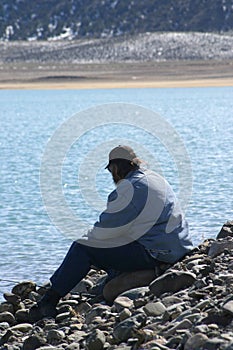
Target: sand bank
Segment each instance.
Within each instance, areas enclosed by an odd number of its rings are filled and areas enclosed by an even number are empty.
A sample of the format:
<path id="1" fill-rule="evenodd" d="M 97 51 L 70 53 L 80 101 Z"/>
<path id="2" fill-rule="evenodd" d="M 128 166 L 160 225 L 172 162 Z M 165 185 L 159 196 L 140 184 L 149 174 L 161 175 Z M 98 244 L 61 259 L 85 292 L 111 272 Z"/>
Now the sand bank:
<path id="1" fill-rule="evenodd" d="M 90 64 L 55 64 L 52 62 L 44 64 L 30 63 L 5 63 L 4 66 L 0 66 L 0 89 L 101 89 L 124 88 L 162 88 L 185 87 L 233 86 L 233 61 L 227 61 L 223 62 L 217 61 L 167 61 L 163 62 L 110 63 Z"/>

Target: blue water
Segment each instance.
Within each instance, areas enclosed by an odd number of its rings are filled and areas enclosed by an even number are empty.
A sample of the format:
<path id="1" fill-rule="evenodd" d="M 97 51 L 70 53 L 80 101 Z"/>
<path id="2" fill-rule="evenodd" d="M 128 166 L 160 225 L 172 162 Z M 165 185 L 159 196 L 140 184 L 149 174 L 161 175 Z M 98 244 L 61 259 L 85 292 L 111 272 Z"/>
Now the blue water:
<path id="1" fill-rule="evenodd" d="M 192 181 L 192 190 L 190 199 L 186 209 L 186 215 L 195 244 L 206 238 L 215 237 L 226 220 L 232 220 L 233 199 L 232 194 L 233 170 L 232 154 L 233 146 L 233 88 L 229 87 L 213 88 L 139 89 L 31 91 L 0 91 L 0 199 L 0 292 L 9 291 L 13 284 L 2 280 L 18 280 L 30 279 L 40 283 L 45 282 L 61 261 L 72 240 L 56 229 L 47 214 L 41 194 L 40 181 L 40 168 L 42 159 L 48 140 L 63 123 L 76 113 L 80 112 L 80 128 L 85 127 L 86 119 L 82 112 L 88 108 L 111 103 L 127 103 L 139 105 L 160 114 L 179 135 L 190 158 L 192 173 L 187 175 Z M 164 145 L 155 137 L 134 126 L 118 124 L 117 116 L 112 115 L 112 125 L 101 125 L 85 133 L 73 144 L 63 162 L 62 177 L 62 185 L 65 198 L 72 211 L 89 224 L 95 220 L 113 186 L 110 176 L 104 169 L 107 159 L 107 154 L 95 155 L 94 161 L 85 164 L 85 156 L 102 143 L 125 141 L 136 145 L 140 144 L 145 152 L 144 156 L 150 167 L 161 172 L 173 186 L 179 196 L 179 169 Z M 87 193 L 88 201 L 80 190 L 78 176 L 83 161 L 85 166 L 80 175 L 83 189 Z M 90 189 L 90 180 L 94 174 L 96 193 Z M 96 116 L 93 112 L 91 116 L 94 125 Z M 153 126 L 155 134 L 161 130 Z M 92 206 L 89 202 L 100 203 Z M 182 167 L 182 155 L 179 163 Z"/>

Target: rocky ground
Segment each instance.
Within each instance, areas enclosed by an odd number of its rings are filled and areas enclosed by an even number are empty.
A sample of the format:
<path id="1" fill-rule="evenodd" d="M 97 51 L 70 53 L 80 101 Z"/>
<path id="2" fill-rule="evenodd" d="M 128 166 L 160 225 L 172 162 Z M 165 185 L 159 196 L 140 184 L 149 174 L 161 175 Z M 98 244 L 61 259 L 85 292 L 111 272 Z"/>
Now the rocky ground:
<path id="1" fill-rule="evenodd" d="M 38 41 L 24 42 L 20 41 L 14 42 L 0 42 L 0 62 L 4 63 L 21 62 L 39 62 L 43 63 L 48 62 L 79 63 L 128 62 L 139 62 L 175 60 L 229 60 L 233 58 L 233 35 L 226 34 L 200 33 L 191 32 L 189 33 L 147 33 L 129 37 L 125 37 L 98 39 L 85 39 L 73 41 Z"/>
<path id="2" fill-rule="evenodd" d="M 156 279 L 152 271 L 144 271 L 144 282 L 142 272 L 133 275 L 123 276 L 122 283 L 118 284 L 110 281 L 105 287 L 104 294 L 108 301 L 104 299 L 102 294 L 94 295 L 97 280 L 103 278 L 105 272 L 92 269 L 87 277 L 79 284 L 74 292 L 58 303 L 58 314 L 56 319 L 51 318 L 43 319 L 34 324 L 30 322 L 28 310 L 41 296 L 46 288 L 36 286 L 34 282 L 23 282 L 14 286 L 11 292 L 4 295 L 6 301 L 0 304 L 0 350 L 31 350 L 35 349 L 46 350 L 77 350 L 81 349 L 94 350 L 110 349 L 125 350 L 143 349 L 164 350 L 172 349 L 187 350 L 233 350 L 233 257 L 232 253 L 233 245 L 233 221 L 225 224 L 215 240 L 207 240 L 195 249 L 180 262 L 169 268 Z M 141 287 L 124 291 L 137 285 Z M 120 276 L 114 280 L 119 281 Z"/>

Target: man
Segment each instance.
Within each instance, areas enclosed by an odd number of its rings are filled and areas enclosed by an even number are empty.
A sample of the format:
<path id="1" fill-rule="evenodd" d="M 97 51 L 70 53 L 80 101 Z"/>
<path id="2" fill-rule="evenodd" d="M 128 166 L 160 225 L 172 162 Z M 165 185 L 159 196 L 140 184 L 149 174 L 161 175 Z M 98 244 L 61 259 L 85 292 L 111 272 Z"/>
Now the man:
<path id="1" fill-rule="evenodd" d="M 39 303 L 30 310 L 31 319 L 38 319 L 43 317 L 56 315 L 56 306 L 60 298 L 65 296 L 69 292 L 85 277 L 93 265 L 102 269 L 107 272 L 112 271 L 126 272 L 149 269 L 153 269 L 162 262 L 174 264 L 193 248 L 188 231 L 188 227 L 174 193 L 166 180 L 159 175 L 149 170 L 142 170 L 140 166 L 141 162 L 137 157 L 133 149 L 127 146 L 118 146 L 110 152 L 107 168 L 112 175 L 116 188 L 108 197 L 107 207 L 93 227 L 85 236 L 72 244 L 63 262 L 51 278 L 51 287 Z"/>

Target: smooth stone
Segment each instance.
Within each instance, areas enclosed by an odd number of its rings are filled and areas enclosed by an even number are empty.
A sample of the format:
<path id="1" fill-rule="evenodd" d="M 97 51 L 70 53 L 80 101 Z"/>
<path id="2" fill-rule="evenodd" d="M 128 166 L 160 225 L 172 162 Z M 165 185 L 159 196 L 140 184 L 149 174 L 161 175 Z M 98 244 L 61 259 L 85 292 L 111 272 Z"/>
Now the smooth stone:
<path id="1" fill-rule="evenodd" d="M 89 280 L 88 279 L 84 279 L 78 283 L 72 290 L 71 293 L 87 293 L 89 289 L 93 287 L 93 283 Z"/>
<path id="2" fill-rule="evenodd" d="M 24 309 L 23 309 L 16 311 L 15 316 L 17 322 L 29 322 L 29 315 L 28 310 Z"/>
<path id="3" fill-rule="evenodd" d="M 86 332 L 77 330 L 78 331 L 75 331 L 69 335 L 67 337 L 69 341 L 70 342 L 74 343 L 78 343 L 83 340 L 86 336 L 87 335 Z"/>
<path id="4" fill-rule="evenodd" d="M 233 316 L 233 300 L 231 300 L 227 302 L 222 306 L 223 310 L 227 311 L 229 313 Z"/>
<path id="5" fill-rule="evenodd" d="M 80 347 L 78 343 L 71 343 L 73 344 L 69 344 L 65 349 L 66 350 L 80 350 Z"/>
<path id="6" fill-rule="evenodd" d="M 132 316 L 132 314 L 130 310 L 126 308 L 127 309 L 124 309 L 120 312 L 119 317 L 120 321 L 122 321 Z"/>
<path id="7" fill-rule="evenodd" d="M 147 316 L 158 316 L 164 314 L 165 310 L 166 312 L 166 307 L 160 302 L 148 302 L 143 308 L 143 309 Z"/>
<path id="8" fill-rule="evenodd" d="M 178 303 L 181 303 L 183 300 L 181 298 L 174 296 L 168 296 L 161 299 L 161 300 L 165 307 L 168 307 Z"/>
<path id="9" fill-rule="evenodd" d="M 11 325 L 15 323 L 15 318 L 13 314 L 7 311 L 0 313 L 0 322 L 6 322 L 10 324 Z"/>
<path id="10" fill-rule="evenodd" d="M 47 342 L 52 345 L 56 345 L 60 343 L 65 337 L 65 333 L 61 330 L 57 330 L 53 329 L 51 330 L 49 330 L 47 336 Z"/>
<path id="11" fill-rule="evenodd" d="M 83 302 L 74 307 L 74 310 L 81 315 L 85 314 L 91 310 L 92 308 L 92 306 L 87 302 Z"/>
<path id="12" fill-rule="evenodd" d="M 230 250 L 232 250 L 233 248 L 233 238 L 229 237 L 219 241 L 214 241 L 211 245 L 208 254 L 211 258 L 215 258 L 216 257 L 222 253 L 223 253 L 225 249 Z"/>
<path id="13" fill-rule="evenodd" d="M 15 325 L 11 327 L 10 328 L 11 331 L 19 331 L 23 333 L 26 333 L 33 329 L 33 326 L 31 324 L 27 323 L 22 323 Z"/>
<path id="14" fill-rule="evenodd" d="M 56 317 L 56 322 L 60 323 L 61 322 L 65 320 L 70 318 L 71 316 L 70 312 L 65 312 L 58 314 Z"/>
<path id="15" fill-rule="evenodd" d="M 131 289 L 119 295 L 121 296 L 125 296 L 131 299 L 132 300 L 133 300 L 145 297 L 145 296 L 149 291 L 149 287 L 141 287 L 137 288 Z"/>
<path id="16" fill-rule="evenodd" d="M 170 336 L 176 333 L 177 329 L 178 330 L 190 329 L 192 326 L 192 322 L 188 320 L 184 319 L 184 320 L 178 323 L 171 328 L 167 331 L 162 334 L 165 338 Z"/>
<path id="17" fill-rule="evenodd" d="M 87 350 L 102 350 L 104 346 L 106 339 L 105 335 L 101 330 L 97 329 L 95 329 L 88 337 L 86 343 Z"/>
<path id="18" fill-rule="evenodd" d="M 129 309 L 133 307 L 134 305 L 133 301 L 129 298 L 125 296 L 121 296 L 117 297 L 114 301 L 114 305 L 117 311 L 118 312 L 122 311 L 124 308 L 128 308 Z"/>
<path id="19" fill-rule="evenodd" d="M 227 221 L 222 227 L 216 238 L 217 239 L 224 238 L 229 236 L 233 237 L 233 221 Z"/>
<path id="20" fill-rule="evenodd" d="M 10 323 L 5 322 L 1 322 L 0 325 L 0 330 L 4 330 L 3 331 L 8 329 L 10 327 L 9 324 Z"/>
<path id="21" fill-rule="evenodd" d="M 36 291 L 36 284 L 34 282 L 30 281 L 24 281 L 14 286 L 12 290 L 12 293 L 17 295 L 21 297 L 23 299 L 27 298 L 30 292 L 32 291 Z"/>
<path id="22" fill-rule="evenodd" d="M 139 314 L 134 316 L 133 316 L 121 322 L 114 327 L 113 332 L 113 337 L 118 341 L 123 342 L 121 341 L 126 341 L 131 337 L 133 336 L 135 328 L 136 329 L 138 329 L 145 325 L 146 321 L 146 316 L 143 314 Z"/>
<path id="23" fill-rule="evenodd" d="M 45 338 L 44 338 L 39 335 L 35 334 L 36 335 L 32 335 L 26 338 L 24 341 L 22 350 L 32 350 L 37 349 L 46 344 L 46 342 Z"/>
<path id="24" fill-rule="evenodd" d="M 0 313 L 5 312 L 7 312 L 5 311 L 12 313 L 13 315 L 14 311 L 14 306 L 11 304 L 7 302 L 2 302 L 4 303 L 0 304 Z"/>
<path id="25" fill-rule="evenodd" d="M 19 304 L 21 300 L 20 296 L 13 293 L 4 293 L 3 295 L 6 301 L 12 304 L 12 305 L 16 305 L 15 306 Z"/>
<path id="26" fill-rule="evenodd" d="M 205 342 L 204 347 L 205 350 L 217 350 L 221 349 L 221 345 L 227 344 L 226 343 L 223 339 L 215 338 L 211 338 L 213 339 L 209 339 Z"/>
<path id="27" fill-rule="evenodd" d="M 106 300 L 110 303 L 111 303 L 115 300 L 118 295 L 120 295 L 126 291 L 140 287 L 148 286 L 153 280 L 155 277 L 155 271 L 153 270 L 143 270 L 139 271 L 129 272 L 123 273 L 109 281 L 105 286 L 103 290 L 103 295 L 105 299 Z"/>
<path id="28" fill-rule="evenodd" d="M 110 307 L 106 305 L 99 305 L 90 310 L 86 315 L 85 320 L 86 324 L 90 324 L 95 317 L 99 316 L 104 317 L 107 311 L 110 311 Z"/>
<path id="29" fill-rule="evenodd" d="M 149 287 L 151 292 L 156 296 L 158 297 L 163 294 L 167 292 L 171 292 L 174 293 L 187 288 L 194 284 L 196 280 L 195 275 L 189 272 L 174 270 L 169 272 L 168 272 L 159 277 L 151 283 Z"/>

